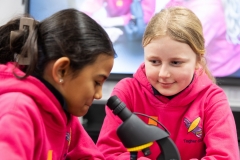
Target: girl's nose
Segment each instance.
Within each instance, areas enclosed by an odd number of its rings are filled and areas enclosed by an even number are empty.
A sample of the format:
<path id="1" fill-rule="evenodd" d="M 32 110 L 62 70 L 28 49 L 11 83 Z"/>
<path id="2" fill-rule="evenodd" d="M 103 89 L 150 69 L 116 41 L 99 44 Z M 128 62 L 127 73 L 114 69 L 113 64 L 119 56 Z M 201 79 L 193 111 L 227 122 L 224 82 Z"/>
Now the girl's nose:
<path id="1" fill-rule="evenodd" d="M 96 92 L 94 96 L 94 99 L 101 99 L 102 97 L 102 88 L 101 88 L 97 91 Z"/>
<path id="2" fill-rule="evenodd" d="M 159 77 L 163 78 L 167 78 L 170 77 L 170 73 L 168 67 L 164 65 L 162 65 L 159 71 Z"/>

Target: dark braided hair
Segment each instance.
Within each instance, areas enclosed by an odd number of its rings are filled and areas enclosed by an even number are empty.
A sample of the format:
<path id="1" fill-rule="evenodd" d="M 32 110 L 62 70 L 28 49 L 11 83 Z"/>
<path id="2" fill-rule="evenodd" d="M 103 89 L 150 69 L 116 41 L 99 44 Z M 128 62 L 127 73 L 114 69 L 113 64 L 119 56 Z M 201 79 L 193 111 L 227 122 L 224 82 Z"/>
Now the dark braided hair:
<path id="1" fill-rule="evenodd" d="M 66 9 L 56 13 L 42 21 L 36 24 L 32 32 L 29 33 L 27 29 L 20 32 L 18 36 L 10 43 L 10 32 L 13 31 L 19 30 L 19 25 L 20 21 L 19 18 L 15 19 L 0 27 L 0 64 L 4 64 L 15 61 L 14 58 L 14 54 L 26 55 L 26 53 L 30 53 L 30 63 L 23 71 L 25 72 L 25 76 L 17 78 L 23 79 L 30 75 L 35 74 L 41 77 L 46 66 L 50 61 L 58 59 L 62 57 L 68 57 L 70 60 L 70 66 L 73 72 L 78 72 L 87 65 L 94 63 L 97 58 L 100 54 L 105 54 L 116 58 L 116 54 L 111 41 L 104 29 L 95 21 L 90 17 L 84 13 L 75 9 Z"/>

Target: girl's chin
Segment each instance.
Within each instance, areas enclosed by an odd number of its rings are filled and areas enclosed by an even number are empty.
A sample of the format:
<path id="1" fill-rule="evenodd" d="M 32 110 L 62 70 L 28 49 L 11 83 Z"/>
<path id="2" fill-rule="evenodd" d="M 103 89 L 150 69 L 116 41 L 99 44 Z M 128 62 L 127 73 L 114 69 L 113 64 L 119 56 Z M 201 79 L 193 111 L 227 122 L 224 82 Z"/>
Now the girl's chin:
<path id="1" fill-rule="evenodd" d="M 177 94 L 179 92 L 169 92 L 169 90 L 163 89 L 159 89 L 158 91 L 161 95 L 166 96 L 173 96 Z"/>

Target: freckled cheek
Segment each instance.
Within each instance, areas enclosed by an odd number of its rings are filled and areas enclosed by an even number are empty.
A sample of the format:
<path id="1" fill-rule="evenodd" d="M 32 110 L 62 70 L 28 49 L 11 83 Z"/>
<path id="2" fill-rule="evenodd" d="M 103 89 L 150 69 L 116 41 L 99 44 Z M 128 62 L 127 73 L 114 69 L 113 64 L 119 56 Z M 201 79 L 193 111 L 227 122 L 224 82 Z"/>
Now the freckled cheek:
<path id="1" fill-rule="evenodd" d="M 151 71 L 146 73 L 147 78 L 150 83 L 154 83 L 158 81 L 158 72 L 155 72 Z"/>
<path id="2" fill-rule="evenodd" d="M 192 80 L 193 76 L 191 73 L 191 72 L 186 73 L 188 72 L 184 73 L 178 73 L 178 76 L 175 77 L 175 80 L 179 83 L 181 83 L 185 85 L 189 85 Z"/>

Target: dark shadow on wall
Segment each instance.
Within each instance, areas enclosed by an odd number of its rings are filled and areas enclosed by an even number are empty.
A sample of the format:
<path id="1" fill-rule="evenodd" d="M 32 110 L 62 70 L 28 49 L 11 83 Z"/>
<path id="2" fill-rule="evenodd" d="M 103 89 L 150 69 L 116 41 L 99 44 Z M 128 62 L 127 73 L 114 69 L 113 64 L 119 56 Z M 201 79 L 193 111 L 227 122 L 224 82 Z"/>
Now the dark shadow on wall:
<path id="1" fill-rule="evenodd" d="M 105 104 L 93 104 L 90 108 L 88 112 L 83 118 L 83 126 L 89 135 L 96 144 L 103 122 L 104 118 L 106 114 L 105 113 Z"/>

